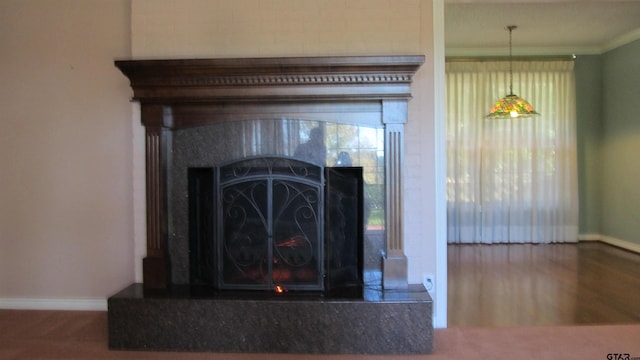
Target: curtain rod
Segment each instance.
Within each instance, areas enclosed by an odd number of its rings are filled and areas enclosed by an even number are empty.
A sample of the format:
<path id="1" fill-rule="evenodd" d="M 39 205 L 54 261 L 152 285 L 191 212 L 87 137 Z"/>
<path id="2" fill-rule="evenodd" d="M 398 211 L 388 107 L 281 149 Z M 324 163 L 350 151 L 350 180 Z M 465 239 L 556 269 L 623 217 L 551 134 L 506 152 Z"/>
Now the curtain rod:
<path id="1" fill-rule="evenodd" d="M 515 56 L 511 57 L 507 56 L 491 56 L 469 57 L 456 57 L 458 56 L 445 57 L 445 62 L 472 62 L 495 61 L 511 61 L 509 60 L 518 61 L 574 61 L 576 57 L 575 55 L 560 55 L 556 56 Z"/>

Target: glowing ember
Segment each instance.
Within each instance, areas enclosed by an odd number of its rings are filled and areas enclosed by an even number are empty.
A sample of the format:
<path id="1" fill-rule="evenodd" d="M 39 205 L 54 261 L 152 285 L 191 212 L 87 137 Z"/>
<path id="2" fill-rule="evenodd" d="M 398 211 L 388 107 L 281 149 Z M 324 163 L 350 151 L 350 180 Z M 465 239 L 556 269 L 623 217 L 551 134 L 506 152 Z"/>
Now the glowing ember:
<path id="1" fill-rule="evenodd" d="M 284 240 L 278 243 L 277 244 L 278 247 L 297 247 L 305 245 L 308 241 L 305 237 L 297 235 Z"/>
<path id="2" fill-rule="evenodd" d="M 276 285 L 274 289 L 275 292 L 278 293 L 283 293 L 287 291 L 280 285 Z"/>

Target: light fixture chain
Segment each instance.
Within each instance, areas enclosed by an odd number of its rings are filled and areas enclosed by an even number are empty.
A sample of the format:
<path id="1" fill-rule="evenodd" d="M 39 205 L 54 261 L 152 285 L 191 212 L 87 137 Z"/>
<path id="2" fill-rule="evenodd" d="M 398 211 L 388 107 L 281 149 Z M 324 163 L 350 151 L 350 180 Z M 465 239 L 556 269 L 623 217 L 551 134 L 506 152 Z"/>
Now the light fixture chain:
<path id="1" fill-rule="evenodd" d="M 501 118 L 506 118 L 527 117 L 535 115 L 539 115 L 525 99 L 521 98 L 513 93 L 513 62 L 512 39 L 512 31 L 518 27 L 515 25 L 508 25 L 504 28 L 509 31 L 509 95 L 506 96 L 498 100 L 491 108 L 486 118 L 498 119 Z"/>
<path id="2" fill-rule="evenodd" d="M 509 63 L 510 67 L 509 68 L 510 84 L 509 89 L 510 87 L 510 95 L 514 95 L 513 90 L 513 67 L 512 46 L 512 31 L 518 27 L 515 25 L 510 25 L 506 27 L 509 31 Z"/>

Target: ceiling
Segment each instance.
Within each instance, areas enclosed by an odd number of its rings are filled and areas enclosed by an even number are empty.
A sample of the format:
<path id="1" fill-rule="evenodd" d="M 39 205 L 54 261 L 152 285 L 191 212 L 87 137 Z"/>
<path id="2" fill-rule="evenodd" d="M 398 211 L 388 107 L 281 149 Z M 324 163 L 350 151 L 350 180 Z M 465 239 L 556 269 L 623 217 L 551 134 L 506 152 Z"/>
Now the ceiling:
<path id="1" fill-rule="evenodd" d="M 525 0 L 445 0 L 445 47 L 447 56 L 508 56 L 509 33 L 506 29 L 506 25 L 518 25 L 512 34 L 513 44 L 513 55 L 544 55 L 599 54 L 640 38 L 640 0 L 563 0 L 559 1 L 545 0 L 541 1 Z"/>

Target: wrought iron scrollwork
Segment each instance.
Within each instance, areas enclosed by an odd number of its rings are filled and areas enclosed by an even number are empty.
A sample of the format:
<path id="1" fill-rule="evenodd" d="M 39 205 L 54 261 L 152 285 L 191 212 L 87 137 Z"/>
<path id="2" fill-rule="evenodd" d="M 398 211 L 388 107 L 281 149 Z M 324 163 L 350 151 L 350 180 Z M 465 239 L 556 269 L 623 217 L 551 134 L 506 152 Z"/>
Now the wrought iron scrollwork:
<path id="1" fill-rule="evenodd" d="M 222 207 L 219 230 L 222 268 L 221 287 L 267 289 L 276 284 L 287 284 L 289 288 L 322 289 L 323 243 L 322 212 L 323 201 L 322 182 L 322 169 L 318 166 L 293 159 L 269 157 L 245 159 L 220 168 L 220 196 Z"/>

